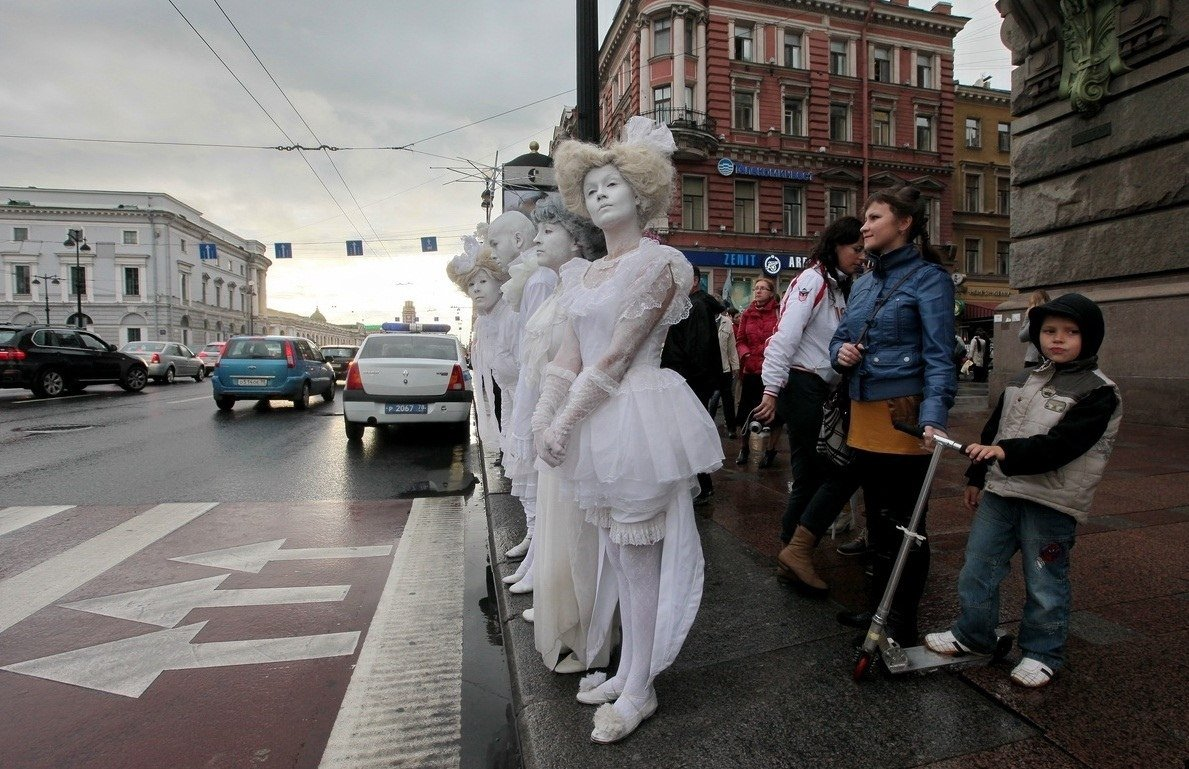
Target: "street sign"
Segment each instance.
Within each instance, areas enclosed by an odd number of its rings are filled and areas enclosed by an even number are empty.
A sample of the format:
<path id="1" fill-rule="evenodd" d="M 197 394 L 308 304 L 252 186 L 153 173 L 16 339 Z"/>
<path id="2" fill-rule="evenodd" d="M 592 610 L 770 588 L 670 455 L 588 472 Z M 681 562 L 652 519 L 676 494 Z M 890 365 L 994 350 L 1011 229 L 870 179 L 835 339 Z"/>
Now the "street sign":
<path id="1" fill-rule="evenodd" d="M 218 258 L 217 245 L 213 243 L 199 243 L 199 248 L 200 260 L 217 260 Z"/>
<path id="2" fill-rule="evenodd" d="M 169 560 L 245 572 L 259 573 L 269 561 L 310 560 L 377 557 L 391 554 L 391 546 L 337 547 L 312 548 L 281 550 L 285 540 L 280 539 L 206 552 L 175 557 Z"/>
<path id="3" fill-rule="evenodd" d="M 421 248 L 422 252 L 437 252 L 437 246 L 436 237 L 421 237 Z"/>
<path id="4" fill-rule="evenodd" d="M 292 258 L 292 243 L 279 243 L 279 242 L 274 245 L 275 258 L 279 259 Z"/>
<path id="5" fill-rule="evenodd" d="M 352 241 L 346 241 L 347 256 L 359 256 L 363 255 L 363 240 L 354 240 Z"/>

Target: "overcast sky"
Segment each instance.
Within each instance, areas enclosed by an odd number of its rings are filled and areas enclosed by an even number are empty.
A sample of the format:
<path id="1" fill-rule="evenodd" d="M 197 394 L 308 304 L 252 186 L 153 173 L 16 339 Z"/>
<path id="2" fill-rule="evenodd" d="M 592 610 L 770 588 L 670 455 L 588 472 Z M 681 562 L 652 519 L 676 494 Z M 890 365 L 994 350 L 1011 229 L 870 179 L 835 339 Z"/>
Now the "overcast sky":
<path id="1" fill-rule="evenodd" d="M 265 242 L 292 241 L 295 259 L 276 261 L 269 272 L 269 303 L 272 308 L 308 314 L 318 305 L 332 322 L 377 321 L 398 315 L 405 299 L 415 299 L 422 314 L 452 317 L 466 299 L 446 282 L 443 263 L 482 217 L 479 183 L 449 182 L 462 177 L 442 167 L 503 161 L 528 151 L 531 139 L 546 149 L 563 109 L 575 103 L 574 2 L 566 0 L 188 0 L 165 0 L 36 0 L 0 0 L 0 135 L 264 146 L 299 144 L 366 148 L 410 145 L 419 152 L 361 149 L 320 154 L 271 150 L 35 140 L 0 137 L 0 185 L 164 192 L 201 210 L 208 219 L 238 234 Z M 955 0 L 954 13 L 972 18 L 956 41 L 958 78 L 963 84 L 990 73 L 993 87 L 1009 88 L 1010 60 L 998 37 L 998 17 L 990 0 Z M 220 5 L 299 111 L 297 116 L 220 10 Z M 599 0 L 600 35 L 611 20 L 618 0 Z M 419 237 L 437 235 L 442 255 L 419 254 Z M 347 239 L 365 239 L 365 258 L 343 256 Z M 253 95 L 242 88 L 180 14 L 184 14 Z M 511 109 L 510 114 L 463 127 Z"/>

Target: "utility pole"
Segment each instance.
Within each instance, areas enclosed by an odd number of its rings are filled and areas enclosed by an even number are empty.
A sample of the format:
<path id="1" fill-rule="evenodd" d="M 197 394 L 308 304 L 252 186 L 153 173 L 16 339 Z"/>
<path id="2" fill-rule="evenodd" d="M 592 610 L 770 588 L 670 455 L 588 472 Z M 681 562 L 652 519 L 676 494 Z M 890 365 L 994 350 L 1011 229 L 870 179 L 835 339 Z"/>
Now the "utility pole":
<path id="1" fill-rule="evenodd" d="M 600 123 L 598 101 L 598 13 L 597 0 L 577 0 L 576 30 L 577 76 L 577 117 L 576 126 L 579 140 L 599 144 Z"/>

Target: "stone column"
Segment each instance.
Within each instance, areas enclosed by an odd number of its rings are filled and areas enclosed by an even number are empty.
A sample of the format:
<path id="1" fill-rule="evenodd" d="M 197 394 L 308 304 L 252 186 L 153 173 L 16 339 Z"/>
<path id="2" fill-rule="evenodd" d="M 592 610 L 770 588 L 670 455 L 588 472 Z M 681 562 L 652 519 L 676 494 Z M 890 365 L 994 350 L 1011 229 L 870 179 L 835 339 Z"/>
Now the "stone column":
<path id="1" fill-rule="evenodd" d="M 1108 331 L 1100 355 L 1100 367 L 1121 386 L 1128 421 L 1189 427 L 1189 265 L 1184 206 L 1189 200 L 1189 113 L 1183 107 L 1189 100 L 1189 17 L 1173 13 L 1171 0 L 999 0 L 997 7 L 1004 18 L 1001 37 L 1012 52 L 1012 174 L 1010 282 L 1021 293 L 997 310 L 992 398 L 1020 367 L 1025 347 L 1016 339 L 1022 322 L 1009 320 L 1024 309 L 1030 292 L 1041 287 L 1054 296 L 1075 290 L 1101 303 Z"/>

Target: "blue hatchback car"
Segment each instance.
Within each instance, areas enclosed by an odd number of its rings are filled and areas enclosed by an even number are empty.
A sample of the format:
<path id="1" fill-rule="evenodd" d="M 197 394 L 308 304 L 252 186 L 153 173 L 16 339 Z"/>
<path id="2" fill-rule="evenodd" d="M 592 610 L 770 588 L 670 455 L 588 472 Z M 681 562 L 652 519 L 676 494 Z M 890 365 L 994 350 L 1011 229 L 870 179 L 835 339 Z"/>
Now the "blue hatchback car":
<path id="1" fill-rule="evenodd" d="M 228 341 L 211 377 L 214 398 L 219 410 L 230 411 L 238 400 L 268 401 L 273 400 L 291 400 L 297 410 L 307 409 L 311 394 L 319 394 L 327 404 L 334 400 L 336 390 L 335 373 L 318 347 L 305 338 L 284 336 L 240 336 Z"/>

